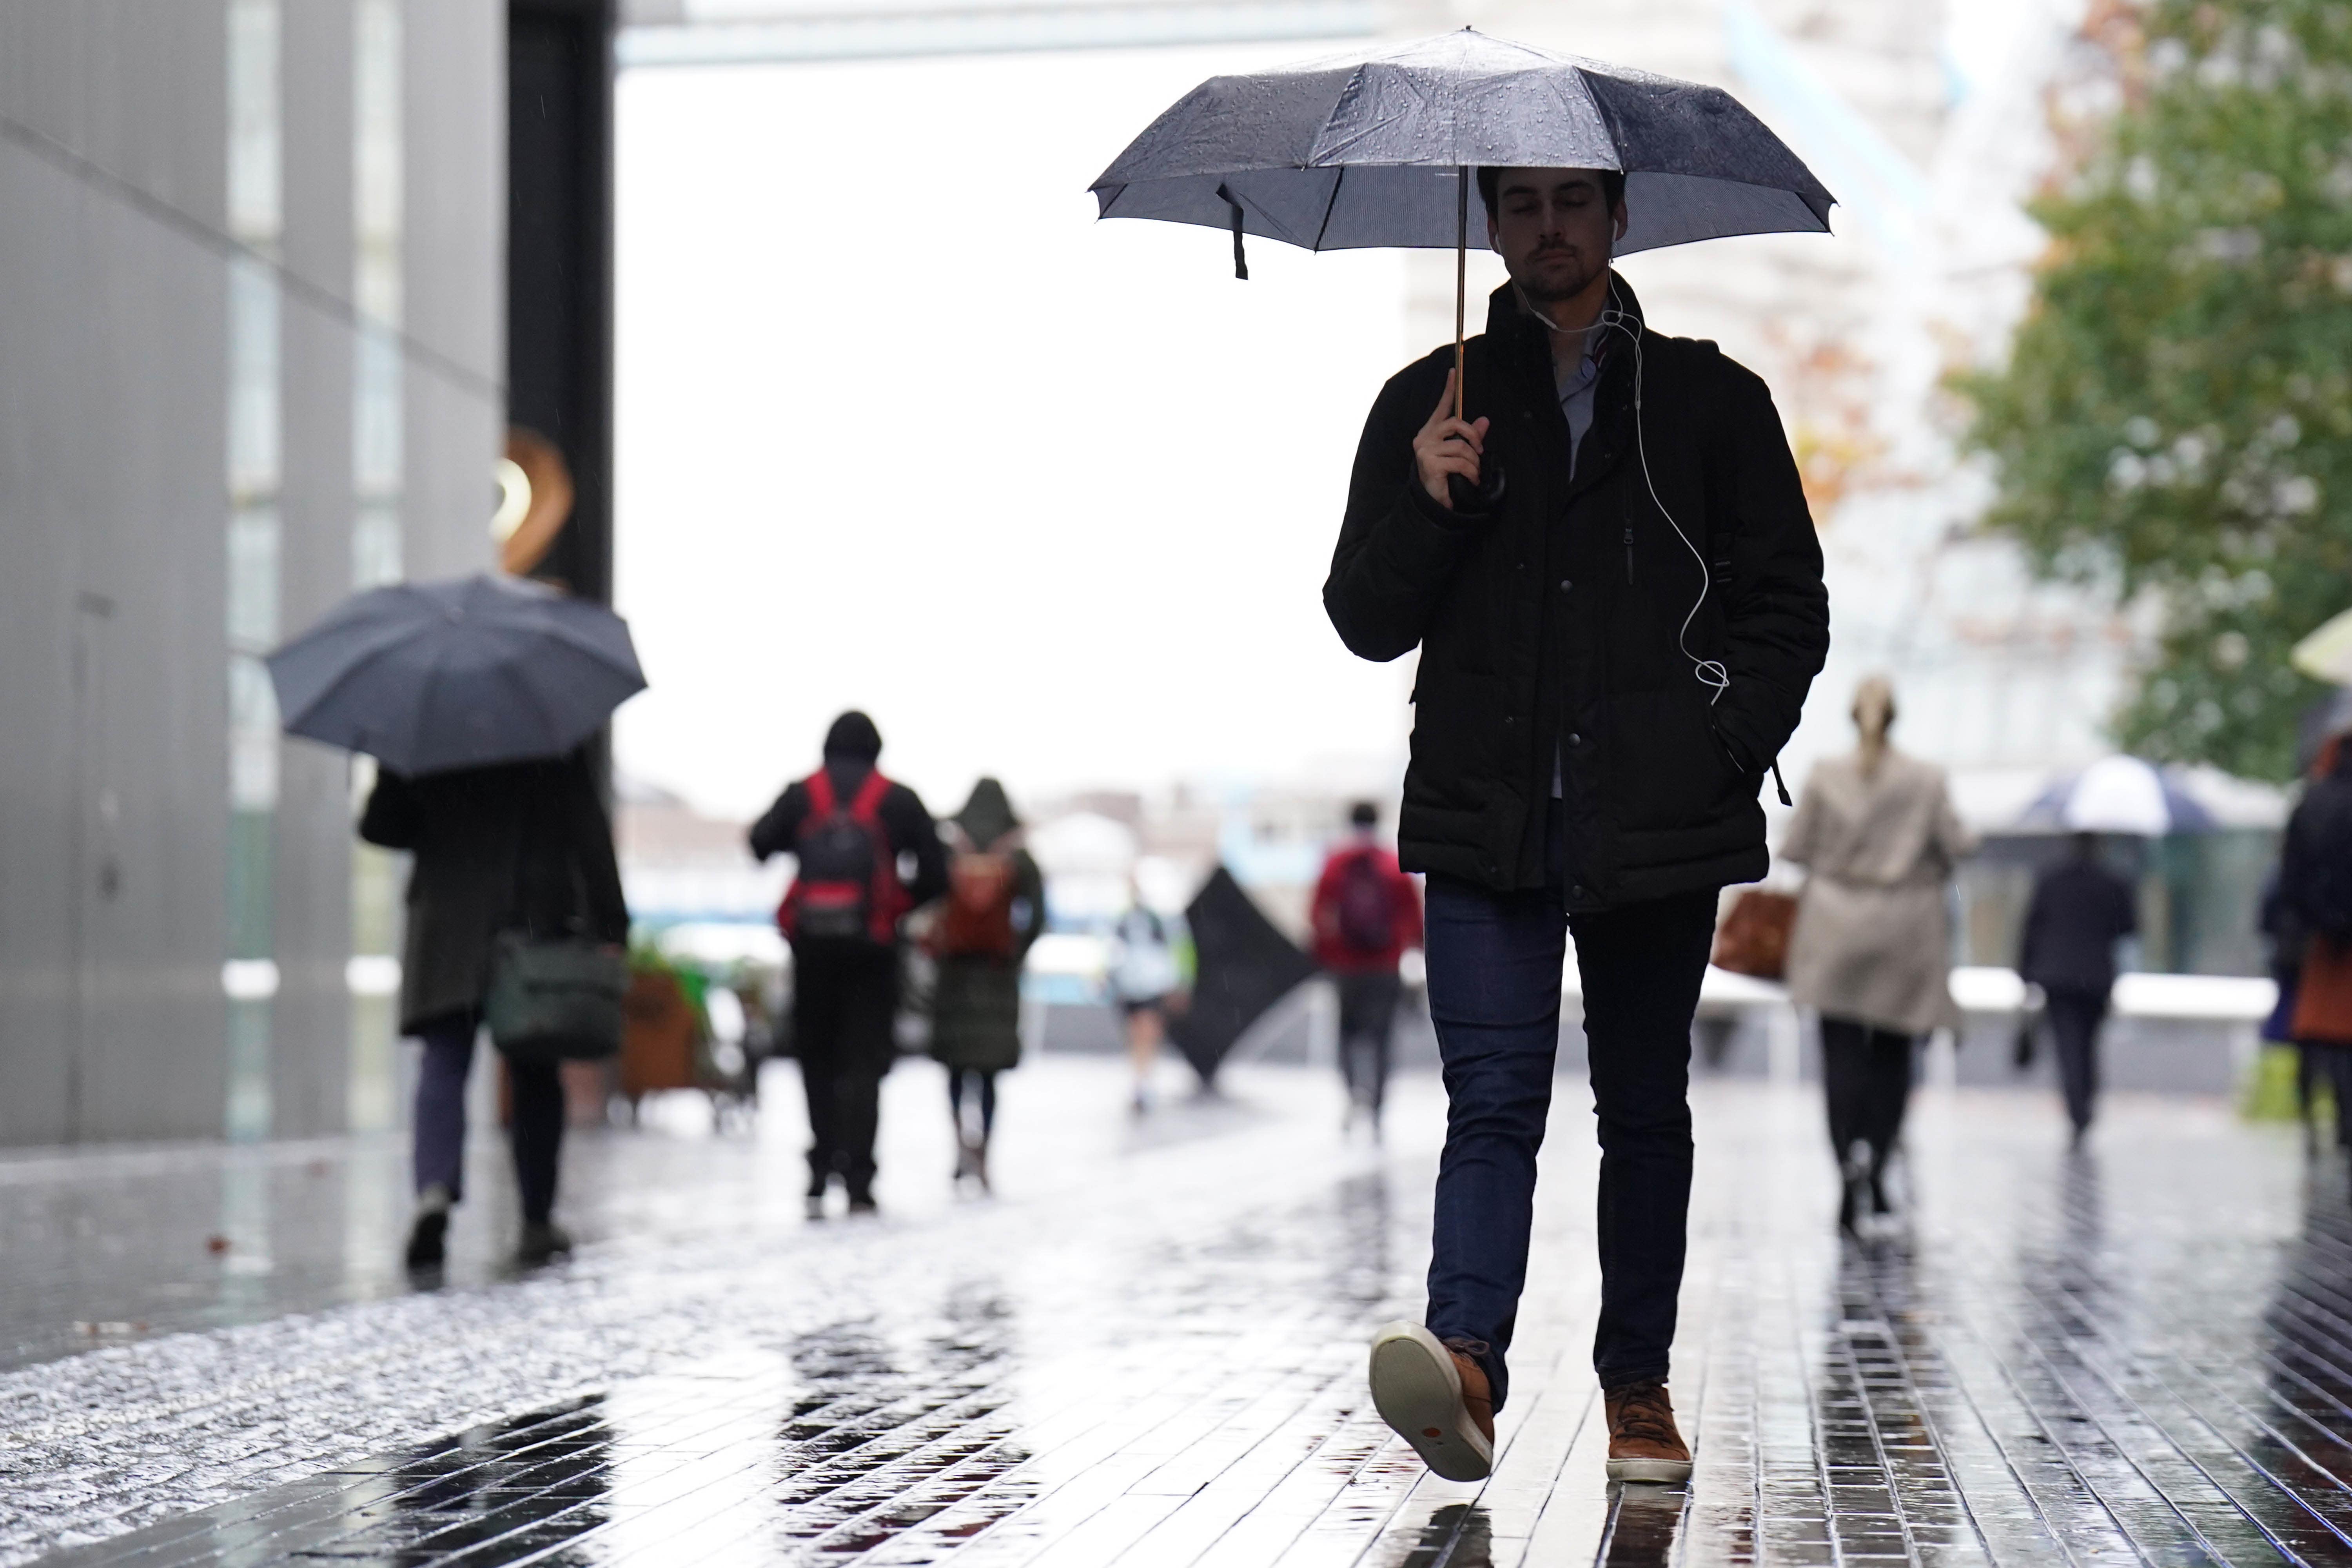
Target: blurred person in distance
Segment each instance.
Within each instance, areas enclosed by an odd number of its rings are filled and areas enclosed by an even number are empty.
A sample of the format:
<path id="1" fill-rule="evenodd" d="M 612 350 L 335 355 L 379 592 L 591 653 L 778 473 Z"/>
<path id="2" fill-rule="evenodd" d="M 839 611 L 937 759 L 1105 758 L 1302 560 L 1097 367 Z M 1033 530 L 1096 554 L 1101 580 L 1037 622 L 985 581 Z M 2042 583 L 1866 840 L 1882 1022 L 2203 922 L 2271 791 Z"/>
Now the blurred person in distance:
<path id="1" fill-rule="evenodd" d="M 748 834 L 751 851 L 758 861 L 782 852 L 796 856 L 795 877 L 778 911 L 778 922 L 793 949 L 793 1040 L 806 1094 L 812 1137 L 807 1216 L 822 1219 L 830 1184 L 842 1184 L 851 1215 L 872 1215 L 879 1085 L 895 1058 L 895 1018 L 898 997 L 900 923 L 906 914 L 947 890 L 946 859 L 933 820 L 914 791 L 886 777 L 877 767 L 882 740 L 871 718 L 854 709 L 838 716 L 825 735 L 820 769 L 788 786 Z"/>
<path id="2" fill-rule="evenodd" d="M 1763 382 L 1706 343 L 1653 334 L 1609 258 L 1627 222 L 1623 174 L 1608 170 L 1478 168 L 1477 188 L 1509 280 L 1491 296 L 1486 332 L 1466 344 L 1466 417 L 1455 418 L 1450 344 L 1391 378 L 1367 419 L 1324 600 L 1349 650 L 1381 662 L 1420 649 L 1412 749 L 1397 835 L 1402 868 L 1425 874 L 1426 978 L 1450 1098 L 1424 1324 L 1391 1323 L 1372 1345 L 1372 1394 L 1384 1417 L 1446 1479 L 1480 1479 L 1492 1469 L 1493 1413 L 1508 1395 L 1507 1354 L 1527 1269 L 1536 1163 L 1549 1103 L 1567 935 L 1578 945 L 1601 1154 L 1599 1253 L 1603 1288 L 1593 1355 L 1610 1428 L 1610 1479 L 1675 1483 L 1691 1468 L 1666 1389 L 1685 1255 L 1692 1151 L 1687 1095 L 1689 1037 L 1721 888 L 1767 873 L 1761 781 L 1792 731 L 1829 644 L 1822 557 L 1785 434 Z"/>
<path id="3" fill-rule="evenodd" d="M 1131 1110 L 1138 1116 L 1148 1114 L 1153 1102 L 1152 1080 L 1171 1013 L 1182 1006 L 1183 968 L 1180 949 L 1183 937 L 1181 921 L 1150 909 L 1145 900 L 1139 883 L 1130 875 L 1130 902 L 1113 927 L 1106 974 L 1109 996 L 1121 1014 L 1133 1074 Z"/>
<path id="4" fill-rule="evenodd" d="M 2327 813 L 2322 806 L 2306 816 L 2303 832 L 2294 835 L 2294 858 L 2301 868 L 2294 880 L 2295 898 L 2290 902 L 2287 840 L 2283 837 L 2280 859 L 2263 884 L 2259 908 L 2259 928 L 2268 945 L 2270 972 L 2277 989 L 2277 1003 L 2260 1032 L 2263 1040 L 2292 1045 L 2296 1052 L 2295 1096 L 2308 1149 L 2315 1147 L 2315 1090 L 2320 1078 L 2327 1080 L 2336 1106 L 2336 1137 L 2338 1146 L 2352 1149 L 2352 1046 L 2299 1036 L 2295 1026 L 2303 969 L 2313 933 L 2303 910 L 2306 908 L 2324 908 L 2336 901 L 2324 876 L 2315 878 L 2313 820 Z M 2344 748 L 2344 732 L 2322 735 L 2305 771 L 2308 794 L 2335 774 Z M 2336 846 L 2338 852 L 2352 854 L 2352 841 Z"/>
<path id="5" fill-rule="evenodd" d="M 418 1199 L 404 1257 L 411 1268 L 432 1268 L 444 1262 L 450 1212 L 462 1197 L 467 1084 L 497 938 L 505 930 L 581 930 L 603 942 L 626 942 L 629 924 L 608 822 L 583 750 L 562 758 L 496 764 L 410 777 L 382 768 L 362 815 L 358 835 L 368 843 L 411 853 L 401 981 L 400 1027 L 424 1047 L 413 1126 L 414 1178 Z M 572 1248 L 572 1238 L 551 1218 L 566 1110 L 558 1069 L 553 1063 L 506 1062 L 512 1096 L 509 1137 L 524 1221 L 518 1257 L 534 1265 Z"/>
<path id="6" fill-rule="evenodd" d="M 2037 873 L 2022 926 L 2018 970 L 2021 981 L 2041 987 L 2074 1146 L 2081 1146 L 2094 1118 L 2098 1079 L 2096 1045 L 2118 970 L 2118 945 L 2137 933 L 2136 900 L 2129 881 L 2102 863 L 2096 833 L 2074 833 L 2068 856 Z"/>
<path id="7" fill-rule="evenodd" d="M 1780 848 L 1780 857 L 1808 870 L 1790 942 L 1786 977 L 1791 1002 L 1819 1013 L 1828 1131 L 1842 1177 L 1840 1230 L 1859 1237 L 1866 1219 L 1892 1215 L 1883 1179 L 1907 1109 L 1917 1043 L 1932 1030 L 1959 1024 L 1949 989 L 1950 927 L 1947 891 L 1955 868 L 1975 846 L 1953 808 L 1943 770 L 1895 750 L 1887 738 L 1897 711 L 1890 682 L 1873 675 L 1857 687 L 1851 712 L 1860 738 L 1855 752 L 1815 764 Z"/>
<path id="8" fill-rule="evenodd" d="M 2283 989 L 2279 1033 L 2290 1037 L 2334 1089 L 2338 1142 L 2352 1148 L 2352 1039 L 2332 1037 L 2334 1031 L 2324 1027 L 2330 1015 L 2344 1014 L 2342 952 L 2352 940 L 2352 741 L 2340 732 L 2323 741 L 2307 772 L 2305 791 L 2291 815 L 2282 843 L 2273 895 L 2265 907 L 2264 929 L 2273 938 Z"/>
<path id="9" fill-rule="evenodd" d="M 1422 943 L 1422 902 L 1412 878 L 1400 869 L 1395 853 L 1378 837 L 1379 808 L 1364 800 L 1350 807 L 1349 837 L 1326 858 L 1310 905 L 1316 959 L 1333 978 L 1339 999 L 1339 1057 L 1349 1103 L 1344 1127 L 1351 1128 L 1359 1116 L 1366 1119 L 1375 1140 L 1380 1136 L 1395 1013 L 1402 987 L 1398 968 L 1405 952 Z"/>
<path id="10" fill-rule="evenodd" d="M 955 1182 L 974 1181 L 984 1193 L 991 1188 L 988 1158 L 996 1107 L 996 1074 L 1019 1063 L 1022 968 L 1028 952 L 1045 926 L 1042 871 L 1022 842 L 1021 824 L 998 780 L 983 776 L 948 826 L 947 891 L 926 937 L 936 963 L 930 1052 L 947 1068 L 950 1106 L 960 1145 Z"/>

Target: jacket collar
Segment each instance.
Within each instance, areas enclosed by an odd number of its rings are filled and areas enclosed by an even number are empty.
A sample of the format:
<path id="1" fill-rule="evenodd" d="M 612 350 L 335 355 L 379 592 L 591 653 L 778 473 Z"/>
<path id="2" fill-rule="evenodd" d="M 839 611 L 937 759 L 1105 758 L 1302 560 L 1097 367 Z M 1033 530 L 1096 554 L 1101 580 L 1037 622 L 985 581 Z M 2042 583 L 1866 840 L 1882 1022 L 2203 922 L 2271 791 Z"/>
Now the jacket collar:
<path id="1" fill-rule="evenodd" d="M 1545 322 L 1523 306 L 1514 285 L 1507 280 L 1490 294 L 1486 334 L 1515 354 L 1534 353 L 1548 366 L 1549 363 L 1549 330 Z M 1643 309 L 1629 282 L 1612 269 L 1610 275 L 1612 299 L 1614 308 L 1624 314 L 1636 332 L 1643 329 Z"/>

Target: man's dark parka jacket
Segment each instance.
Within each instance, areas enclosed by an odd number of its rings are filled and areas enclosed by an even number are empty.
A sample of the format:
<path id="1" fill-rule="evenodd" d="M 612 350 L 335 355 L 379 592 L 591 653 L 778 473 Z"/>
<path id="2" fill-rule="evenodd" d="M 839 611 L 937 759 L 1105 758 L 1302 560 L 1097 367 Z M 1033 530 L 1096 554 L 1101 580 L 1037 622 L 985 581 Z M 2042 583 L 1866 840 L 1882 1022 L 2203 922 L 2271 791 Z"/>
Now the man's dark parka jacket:
<path id="1" fill-rule="evenodd" d="M 1648 333 L 1628 285 L 1612 279 L 1626 328 L 1609 331 L 1592 418 L 1570 473 L 1570 436 L 1555 391 L 1548 332 L 1507 285 L 1491 298 L 1487 331 L 1466 344 L 1467 418 L 1490 417 L 1485 452 L 1503 468 L 1506 489 L 1488 513 L 1456 513 L 1433 500 L 1418 480 L 1411 443 L 1438 402 L 1454 353 L 1450 344 L 1393 376 L 1377 399 L 1362 436 L 1324 604 L 1345 645 L 1362 658 L 1385 662 L 1421 647 L 1398 845 L 1404 868 L 1454 876 L 1501 892 L 1546 883 L 1545 823 L 1556 751 L 1564 774 L 1566 898 L 1570 909 L 1600 909 L 1761 878 L 1769 867 L 1759 793 L 1827 655 L 1828 615 L 1821 552 L 1779 416 L 1761 380 L 1706 342 Z M 1719 661 L 1729 684 L 1714 701 L 1692 658 Z M 1640 416 L 1637 424 L 1634 332 L 1640 332 Z"/>

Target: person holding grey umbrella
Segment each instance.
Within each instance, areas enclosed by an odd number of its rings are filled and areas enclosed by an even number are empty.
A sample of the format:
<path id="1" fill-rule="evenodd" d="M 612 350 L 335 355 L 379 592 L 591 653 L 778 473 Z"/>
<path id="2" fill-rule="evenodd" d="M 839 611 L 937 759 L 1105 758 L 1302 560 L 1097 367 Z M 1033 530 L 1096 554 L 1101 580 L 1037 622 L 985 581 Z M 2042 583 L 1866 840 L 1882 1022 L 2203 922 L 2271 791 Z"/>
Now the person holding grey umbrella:
<path id="1" fill-rule="evenodd" d="M 625 623 L 608 607 L 520 577 L 481 574 L 453 581 L 394 584 L 354 595 L 267 658 L 286 732 L 372 755 L 381 767 L 358 830 L 367 841 L 412 853 L 401 995 L 401 1027 L 425 1045 L 414 1126 L 417 1205 L 405 1252 L 412 1268 L 441 1264 L 451 1212 L 462 1194 L 466 1085 L 479 1025 L 499 1028 L 496 980 L 523 972 L 493 958 L 502 945 L 582 947 L 616 1009 L 628 924 L 607 819 L 582 747 L 617 705 L 646 686 Z M 554 1058 L 542 1052 L 509 1056 L 512 1143 L 524 1220 L 520 1258 L 535 1264 L 570 1248 L 571 1239 L 551 1219 L 564 1109 Z"/>
<path id="2" fill-rule="evenodd" d="M 1687 1047 L 1721 886 L 1760 879 L 1768 867 L 1758 789 L 1796 722 L 1828 643 L 1822 557 L 1782 427 L 1762 383 L 1707 344 L 1657 335 L 1609 259 L 1629 219 L 1622 177 L 1605 169 L 1480 169 L 1488 230 L 1510 273 L 1465 355 L 1470 397 L 1454 411 L 1461 374 L 1443 350 L 1391 379 L 1367 422 L 1325 599 L 1331 620 L 1353 652 L 1380 660 L 1421 648 L 1413 737 L 1399 830 L 1403 868 L 1427 872 L 1425 956 L 1450 1104 L 1425 1323 L 1392 1325 L 1374 1346 L 1373 1393 L 1384 1414 L 1443 1475 L 1478 1477 L 1491 1466 L 1491 1414 L 1508 1394 L 1507 1353 L 1527 1268 L 1536 1163 L 1550 1101 L 1565 937 L 1576 940 L 1601 1154 L 1598 1226 L 1602 1290 L 1594 1355 L 1609 1423 L 1612 1479 L 1678 1484 L 1691 1470 L 1667 1390 L 1692 1169 Z"/>
<path id="3" fill-rule="evenodd" d="M 1822 558 L 1784 433 L 1762 383 L 1708 345 L 1652 332 L 1613 257 L 1729 234 L 1827 231 L 1832 195 L 1772 133 L 1722 89 L 1491 38 L 1468 29 L 1206 82 L 1160 115 L 1093 184 L 1102 214 L 1230 227 L 1239 278 L 1250 233 L 1312 248 L 1448 246 L 1457 252 L 1455 341 L 1390 380 L 1365 426 L 1324 603 L 1345 646 L 1378 662 L 1420 649 L 1414 730 L 1398 836 L 1402 869 L 1427 872 L 1425 954 L 1451 1107 L 1424 1323 L 1392 1323 L 1374 1336 L 1369 1374 L 1379 1411 L 1441 1477 L 1466 1481 L 1488 1475 L 1517 1303 L 1526 1276 L 1536 1158 L 1549 1101 L 1567 934 L 1577 938 L 1602 1149 L 1600 1226 L 1602 1304 L 1594 1360 L 1607 1399 L 1612 1479 L 1676 1482 L 1691 1469 L 1666 1392 L 1691 1172 L 1687 1044 L 1719 888 L 1766 873 L 1760 783 L 1790 732 L 1828 646 Z M 1490 243 L 1511 276 L 1489 301 L 1486 334 L 1468 338 L 1465 279 L 1474 174 Z"/>
<path id="4" fill-rule="evenodd" d="M 560 758 L 504 763 L 415 776 L 382 769 L 358 826 L 362 839 L 412 854 L 402 973 L 401 1029 L 424 1046 L 412 1132 L 417 1205 L 405 1253 L 412 1269 L 441 1265 L 451 1212 L 462 1196 L 467 1125 L 465 1094 L 495 947 L 502 931 L 572 930 L 607 943 L 625 942 L 629 924 L 608 823 L 583 751 Z M 521 1261 L 537 1264 L 571 1248 L 571 1238 L 552 1219 L 564 1116 L 563 1094 L 553 1061 L 509 1059 L 510 1142 L 522 1209 Z"/>

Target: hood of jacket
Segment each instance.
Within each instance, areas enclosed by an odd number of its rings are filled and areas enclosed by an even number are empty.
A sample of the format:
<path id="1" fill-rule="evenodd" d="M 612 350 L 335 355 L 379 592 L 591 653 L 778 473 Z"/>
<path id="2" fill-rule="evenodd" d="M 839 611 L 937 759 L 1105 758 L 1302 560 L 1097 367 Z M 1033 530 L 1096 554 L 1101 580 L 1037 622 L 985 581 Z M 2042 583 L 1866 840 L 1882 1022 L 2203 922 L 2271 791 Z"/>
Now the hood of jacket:
<path id="1" fill-rule="evenodd" d="M 982 777 L 975 785 L 969 799 L 952 819 L 974 849 L 986 850 L 1022 826 L 1001 783 L 992 777 Z"/>

